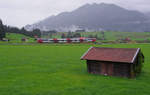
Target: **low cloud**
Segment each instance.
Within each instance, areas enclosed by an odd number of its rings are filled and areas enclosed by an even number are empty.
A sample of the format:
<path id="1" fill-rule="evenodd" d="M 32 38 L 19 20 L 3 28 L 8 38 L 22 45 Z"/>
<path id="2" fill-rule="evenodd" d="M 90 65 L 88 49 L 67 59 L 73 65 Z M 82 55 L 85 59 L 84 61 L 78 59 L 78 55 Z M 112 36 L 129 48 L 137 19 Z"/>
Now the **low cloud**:
<path id="1" fill-rule="evenodd" d="M 125 8 L 133 10 L 137 10 L 143 12 L 149 12 L 150 10 L 150 1 L 148 0 L 35 0 L 0 0 L 0 13 L 1 11 L 0 18 L 3 20 L 4 24 L 10 25 L 13 26 L 21 27 L 27 25 L 27 24 L 31 24 L 43 19 L 49 16 L 58 14 L 59 13 L 66 11 L 71 11 L 87 3 L 103 3 L 101 2 L 109 3 L 113 3 Z"/>

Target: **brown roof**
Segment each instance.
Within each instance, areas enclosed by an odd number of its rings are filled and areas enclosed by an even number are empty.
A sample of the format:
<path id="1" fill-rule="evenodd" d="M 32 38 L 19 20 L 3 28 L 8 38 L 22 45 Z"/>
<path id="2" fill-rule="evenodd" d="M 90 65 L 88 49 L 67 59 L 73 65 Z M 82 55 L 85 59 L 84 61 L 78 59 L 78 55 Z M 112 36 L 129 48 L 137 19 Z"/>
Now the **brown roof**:
<path id="1" fill-rule="evenodd" d="M 136 57 L 140 50 L 139 48 L 102 48 L 96 47 L 92 47 L 80 58 L 83 60 L 90 60 L 105 61 L 118 62 L 133 63 Z"/>

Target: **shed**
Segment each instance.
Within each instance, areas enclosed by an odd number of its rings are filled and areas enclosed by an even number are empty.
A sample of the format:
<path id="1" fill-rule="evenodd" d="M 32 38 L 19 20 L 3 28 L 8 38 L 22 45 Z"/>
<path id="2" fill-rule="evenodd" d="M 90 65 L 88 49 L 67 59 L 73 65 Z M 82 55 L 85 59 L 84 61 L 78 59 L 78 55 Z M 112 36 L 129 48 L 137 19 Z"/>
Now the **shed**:
<path id="1" fill-rule="evenodd" d="M 143 53 L 142 53 L 140 48 L 110 48 L 94 47 L 90 47 L 87 52 L 81 57 L 82 60 L 86 60 L 88 72 L 94 74 L 99 74 L 103 75 L 124 77 L 133 78 L 137 76 L 141 71 L 142 67 L 142 63 L 144 63 L 144 57 Z"/>

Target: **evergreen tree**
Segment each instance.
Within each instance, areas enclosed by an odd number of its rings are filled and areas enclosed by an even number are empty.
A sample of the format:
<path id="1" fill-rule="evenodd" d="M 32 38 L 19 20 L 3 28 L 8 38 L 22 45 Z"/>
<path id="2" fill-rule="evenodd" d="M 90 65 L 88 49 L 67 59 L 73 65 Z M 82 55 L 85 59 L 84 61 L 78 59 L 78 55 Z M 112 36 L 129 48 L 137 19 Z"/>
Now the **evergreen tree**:
<path id="1" fill-rule="evenodd" d="M 93 37 L 97 39 L 98 39 L 98 35 L 97 34 Z"/>
<path id="2" fill-rule="evenodd" d="M 70 30 L 67 34 L 67 38 L 73 38 L 73 34 Z"/>
<path id="3" fill-rule="evenodd" d="M 66 38 L 66 37 L 65 33 L 62 33 L 61 38 Z"/>
<path id="4" fill-rule="evenodd" d="M 89 36 L 88 34 L 88 38 L 93 38 L 93 35 L 91 33 Z"/>
<path id="5" fill-rule="evenodd" d="M 72 36 L 76 38 L 81 37 L 81 34 L 80 33 L 76 33 Z"/>
<path id="6" fill-rule="evenodd" d="M 102 38 L 102 40 L 105 40 L 105 32 L 103 31 L 101 32 Z"/>
<path id="7" fill-rule="evenodd" d="M 0 39 L 1 41 L 4 37 L 5 38 L 6 33 L 5 35 L 5 33 L 4 26 L 1 20 L 0 21 Z"/>
<path id="8" fill-rule="evenodd" d="M 41 37 L 41 33 L 40 29 L 35 29 L 32 31 L 32 35 L 35 36 Z"/>

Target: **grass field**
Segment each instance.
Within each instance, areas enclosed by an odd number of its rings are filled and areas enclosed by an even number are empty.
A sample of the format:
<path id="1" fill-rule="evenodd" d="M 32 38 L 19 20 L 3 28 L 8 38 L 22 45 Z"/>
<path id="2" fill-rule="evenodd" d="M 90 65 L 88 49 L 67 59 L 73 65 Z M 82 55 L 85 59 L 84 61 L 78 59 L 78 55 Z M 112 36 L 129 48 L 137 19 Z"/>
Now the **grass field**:
<path id="1" fill-rule="evenodd" d="M 111 47 L 132 48 L 141 48 L 145 56 L 145 63 L 141 75 L 134 79 L 130 79 L 115 77 L 109 77 L 98 75 L 93 75 L 87 73 L 85 61 L 81 61 L 80 58 L 82 55 L 91 45 L 61 45 L 56 45 L 18 45 L 20 46 L 14 45 L 0 45 L 0 95 L 150 95 L 150 54 L 149 52 L 150 48 L 150 44 L 132 44 L 126 45 L 128 44 L 108 45 L 103 45 L 100 47 Z"/>
<path id="2" fill-rule="evenodd" d="M 6 36 L 6 38 L 10 40 L 10 42 L 21 43 L 22 42 L 21 39 L 24 38 L 28 38 L 28 42 L 34 42 L 34 39 L 30 37 L 20 34 L 11 33 L 7 33 Z"/>

